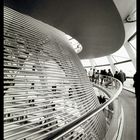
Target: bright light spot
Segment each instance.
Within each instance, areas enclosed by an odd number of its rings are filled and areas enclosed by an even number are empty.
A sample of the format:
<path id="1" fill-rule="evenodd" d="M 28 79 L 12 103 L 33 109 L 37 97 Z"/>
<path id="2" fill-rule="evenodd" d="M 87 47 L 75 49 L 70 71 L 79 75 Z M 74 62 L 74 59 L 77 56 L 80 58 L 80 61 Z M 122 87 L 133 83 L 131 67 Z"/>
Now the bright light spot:
<path id="1" fill-rule="evenodd" d="M 80 43 L 76 40 L 70 36 L 68 35 L 66 35 L 66 36 L 69 40 L 72 45 L 72 46 L 76 53 L 80 53 L 82 51 L 82 47 Z"/>

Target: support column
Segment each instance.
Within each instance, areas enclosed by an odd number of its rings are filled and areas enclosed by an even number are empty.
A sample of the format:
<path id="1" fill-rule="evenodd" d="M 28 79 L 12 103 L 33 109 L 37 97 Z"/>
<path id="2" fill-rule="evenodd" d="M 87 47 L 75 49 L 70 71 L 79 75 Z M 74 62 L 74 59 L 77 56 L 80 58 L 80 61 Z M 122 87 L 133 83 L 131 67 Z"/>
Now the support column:
<path id="1" fill-rule="evenodd" d="M 128 43 L 130 42 L 126 42 L 124 45 L 125 48 L 129 56 L 130 57 L 135 68 L 136 70 L 136 57 L 132 49 L 130 44 Z"/>
<path id="2" fill-rule="evenodd" d="M 113 62 L 112 56 L 110 55 L 108 55 L 107 58 L 110 64 L 113 74 L 114 75 L 116 70 L 115 66 Z"/>

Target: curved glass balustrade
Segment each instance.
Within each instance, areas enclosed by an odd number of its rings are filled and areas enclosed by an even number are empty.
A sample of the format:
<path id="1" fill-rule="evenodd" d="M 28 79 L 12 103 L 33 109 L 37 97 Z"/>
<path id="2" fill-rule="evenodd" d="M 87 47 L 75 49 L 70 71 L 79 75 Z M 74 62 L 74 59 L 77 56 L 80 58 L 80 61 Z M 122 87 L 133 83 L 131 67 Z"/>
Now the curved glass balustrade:
<path id="1" fill-rule="evenodd" d="M 65 139 L 63 140 L 78 139 L 86 140 L 89 139 L 94 140 L 98 139 L 92 132 L 92 127 L 94 130 L 96 126 L 95 122 L 92 121 L 92 116 L 96 117 L 96 116 L 99 112 L 103 110 L 104 115 L 106 119 L 105 124 L 106 122 L 106 129 L 100 131 L 106 131 L 106 134 L 103 139 L 105 140 L 108 139 L 113 139 L 119 136 L 119 128 L 121 121 L 123 112 L 121 107 L 118 103 L 117 98 L 121 92 L 122 90 L 122 85 L 120 81 L 110 76 L 100 75 L 100 77 L 105 76 L 104 77 L 104 81 L 101 86 L 97 81 L 96 85 L 95 83 L 92 83 L 96 94 L 99 97 L 105 97 L 106 101 L 102 103 L 101 103 L 100 107 L 91 111 L 84 116 L 83 116 L 76 121 L 75 121 L 71 124 L 67 126 L 55 133 L 48 136 L 48 138 L 58 140 Z M 110 80 L 112 81 L 109 85 L 107 88 L 106 85 Z M 87 122 L 89 123 L 88 126 L 84 127 Z M 86 135 L 87 132 L 90 135 Z M 100 78 L 98 79 L 100 83 Z"/>

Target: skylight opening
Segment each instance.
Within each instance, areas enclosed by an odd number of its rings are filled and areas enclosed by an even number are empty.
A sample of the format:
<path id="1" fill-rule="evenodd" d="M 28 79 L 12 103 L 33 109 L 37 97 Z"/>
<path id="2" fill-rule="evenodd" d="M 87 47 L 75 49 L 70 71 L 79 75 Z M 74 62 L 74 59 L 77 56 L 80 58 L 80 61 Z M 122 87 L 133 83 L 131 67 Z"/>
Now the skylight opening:
<path id="1" fill-rule="evenodd" d="M 66 36 L 70 42 L 73 48 L 77 54 L 81 52 L 83 48 L 82 46 L 77 40 L 66 34 Z"/>

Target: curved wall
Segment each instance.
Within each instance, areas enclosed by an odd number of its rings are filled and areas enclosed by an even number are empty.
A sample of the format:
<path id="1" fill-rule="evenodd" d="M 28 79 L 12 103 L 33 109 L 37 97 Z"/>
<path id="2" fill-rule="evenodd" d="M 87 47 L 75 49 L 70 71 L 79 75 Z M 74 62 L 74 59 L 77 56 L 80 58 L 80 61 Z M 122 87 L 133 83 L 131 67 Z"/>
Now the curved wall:
<path id="1" fill-rule="evenodd" d="M 59 129 L 69 123 L 90 111 L 90 110 L 99 106 L 98 100 L 91 85 L 84 69 L 77 55 L 70 45 L 64 33 L 44 23 L 19 13 L 9 8 L 4 7 L 4 136 L 5 140 L 10 139 L 17 139 L 19 140 L 24 138 L 35 139 L 46 138 L 49 133 Z M 100 112 L 91 119 L 81 126 L 80 130 L 75 130 L 75 135 L 79 135 L 80 132 L 89 139 L 101 139 L 105 136 L 106 126 L 103 112 Z M 87 126 L 90 126 L 90 131 L 86 130 Z"/>

